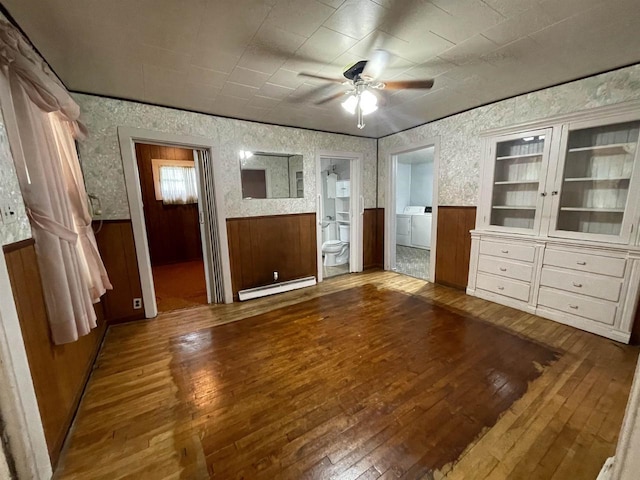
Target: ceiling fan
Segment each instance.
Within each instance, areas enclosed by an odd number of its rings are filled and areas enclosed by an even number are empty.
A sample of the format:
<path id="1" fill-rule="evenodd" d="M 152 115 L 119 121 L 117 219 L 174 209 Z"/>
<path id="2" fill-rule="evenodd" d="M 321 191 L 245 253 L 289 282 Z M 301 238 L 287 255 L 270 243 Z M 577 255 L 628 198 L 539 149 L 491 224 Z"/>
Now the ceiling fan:
<path id="1" fill-rule="evenodd" d="M 390 59 L 390 53 L 383 49 L 377 49 L 372 52 L 371 59 L 359 61 L 347 67 L 343 73 L 346 80 L 338 79 L 309 73 L 301 72 L 298 76 L 316 79 L 339 84 L 346 86 L 348 90 L 340 92 L 315 102 L 316 105 L 322 105 L 342 97 L 347 97 L 342 103 L 343 108 L 349 113 L 357 115 L 357 125 L 360 130 L 365 127 L 364 116 L 376 111 L 378 107 L 378 96 L 373 91 L 413 89 L 431 89 L 434 83 L 433 79 L 397 81 L 384 81 L 378 80 L 384 71 Z M 317 87 L 316 92 L 321 91 L 325 87 Z"/>

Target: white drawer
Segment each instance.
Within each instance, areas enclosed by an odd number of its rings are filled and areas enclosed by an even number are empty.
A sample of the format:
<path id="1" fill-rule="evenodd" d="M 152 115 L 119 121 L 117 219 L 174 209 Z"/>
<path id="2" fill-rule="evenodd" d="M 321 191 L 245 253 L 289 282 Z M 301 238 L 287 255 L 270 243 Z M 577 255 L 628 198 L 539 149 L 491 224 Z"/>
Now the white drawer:
<path id="1" fill-rule="evenodd" d="M 501 277 L 497 277 L 480 273 L 477 276 L 476 286 L 481 289 L 520 300 L 526 302 L 529 298 L 530 285 L 520 282 Z"/>
<path id="2" fill-rule="evenodd" d="M 618 277 L 622 277 L 624 274 L 626 260 L 622 258 L 609 257 L 577 252 L 572 252 L 547 248 L 545 251 L 543 264 L 561 267 L 587 272 Z"/>
<path id="3" fill-rule="evenodd" d="M 594 299 L 580 295 L 573 294 L 543 287 L 541 287 L 539 293 L 538 304 L 547 307 L 562 311 L 573 315 L 577 315 L 585 318 L 609 325 L 613 324 L 615 320 L 616 310 L 616 305 L 610 302 Z"/>
<path id="4" fill-rule="evenodd" d="M 482 240 L 480 244 L 480 254 L 495 256 L 515 260 L 519 260 L 529 262 L 533 262 L 535 254 L 535 249 L 533 246 L 529 245 L 506 243 L 484 240 Z"/>
<path id="5" fill-rule="evenodd" d="M 478 270 L 484 272 L 528 282 L 530 282 L 532 277 L 533 267 L 529 264 L 519 263 L 507 260 L 505 260 L 485 255 L 480 255 L 478 262 Z"/>
<path id="6" fill-rule="evenodd" d="M 584 273 L 552 267 L 543 266 L 540 283 L 541 285 L 590 296 L 616 302 L 619 299 L 621 290 L 621 280 L 611 277 Z"/>

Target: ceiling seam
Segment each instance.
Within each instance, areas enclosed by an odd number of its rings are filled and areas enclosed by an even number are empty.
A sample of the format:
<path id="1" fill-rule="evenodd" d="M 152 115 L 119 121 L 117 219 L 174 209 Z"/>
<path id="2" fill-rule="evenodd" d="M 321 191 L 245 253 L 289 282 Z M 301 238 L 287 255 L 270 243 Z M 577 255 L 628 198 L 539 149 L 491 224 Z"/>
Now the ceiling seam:
<path id="1" fill-rule="evenodd" d="M 344 136 L 363 139 L 376 140 L 381 137 L 359 135 L 348 133 L 317 129 L 292 125 L 281 124 L 275 123 L 229 116 L 207 112 L 158 104 L 142 100 L 137 100 L 109 95 L 95 93 L 78 90 L 68 90 L 70 93 L 103 98 L 134 103 L 156 107 L 163 108 L 213 117 L 223 118 L 226 119 L 279 127 L 296 129 Z"/>
<path id="2" fill-rule="evenodd" d="M 586 75 L 580 77 L 532 90 L 520 93 L 492 101 L 440 117 L 427 121 L 423 123 L 394 132 L 377 137 L 369 137 L 371 138 L 382 139 L 433 123 L 457 115 L 473 110 L 522 96 L 548 89 L 557 87 L 593 77 L 635 66 L 640 65 L 640 61 L 636 61 L 628 64 Z"/>

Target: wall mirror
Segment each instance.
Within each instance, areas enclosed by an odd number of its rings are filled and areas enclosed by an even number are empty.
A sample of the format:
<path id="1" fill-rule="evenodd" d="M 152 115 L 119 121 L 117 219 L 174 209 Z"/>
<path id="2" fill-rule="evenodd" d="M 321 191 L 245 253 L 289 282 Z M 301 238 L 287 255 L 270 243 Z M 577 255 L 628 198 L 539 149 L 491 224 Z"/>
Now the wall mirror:
<path id="1" fill-rule="evenodd" d="M 303 156 L 298 154 L 240 151 L 240 160 L 242 191 L 242 199 L 304 198 L 303 166 Z"/>

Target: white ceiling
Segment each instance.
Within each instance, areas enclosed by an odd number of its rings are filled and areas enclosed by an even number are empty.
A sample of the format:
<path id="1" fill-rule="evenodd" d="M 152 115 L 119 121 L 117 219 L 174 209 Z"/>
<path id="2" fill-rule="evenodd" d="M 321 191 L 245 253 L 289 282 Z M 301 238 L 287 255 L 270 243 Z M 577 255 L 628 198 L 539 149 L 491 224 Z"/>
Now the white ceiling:
<path id="1" fill-rule="evenodd" d="M 124 98 L 237 118 L 374 137 L 382 136 L 483 104 L 640 61 L 640 9 L 636 0 L 186 0 L 4 0 L 4 5 L 70 90 Z M 435 78 L 433 90 L 399 91 L 389 97 L 385 106 L 366 118 L 365 130 L 357 130 L 355 118 L 344 112 L 337 101 L 320 107 L 313 105 L 314 96 L 304 102 L 294 101 L 322 83 L 297 77 L 300 70 L 340 78 L 344 65 L 366 58 L 374 46 L 382 46 L 395 56 L 383 80 Z"/>

